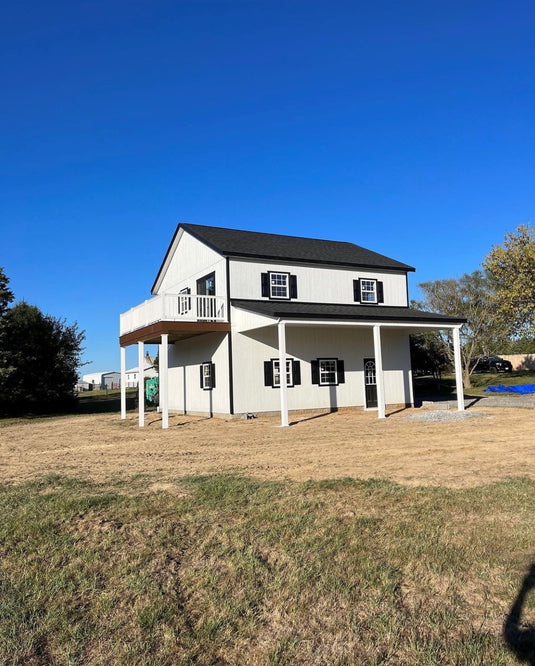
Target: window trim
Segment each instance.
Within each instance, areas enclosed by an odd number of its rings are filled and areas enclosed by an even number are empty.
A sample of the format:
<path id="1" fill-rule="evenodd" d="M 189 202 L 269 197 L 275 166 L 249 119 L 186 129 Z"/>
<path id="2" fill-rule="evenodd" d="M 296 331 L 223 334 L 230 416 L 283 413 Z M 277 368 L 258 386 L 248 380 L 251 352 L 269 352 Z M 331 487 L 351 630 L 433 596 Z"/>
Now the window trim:
<path id="1" fill-rule="evenodd" d="M 203 362 L 201 365 L 201 390 L 213 390 L 214 386 L 213 387 L 214 364 L 211 362 Z M 209 368 L 208 374 L 204 371 Z M 208 385 L 207 378 L 209 381 L 209 385 Z"/>
<path id="2" fill-rule="evenodd" d="M 338 376 L 338 359 L 336 358 L 326 357 L 328 358 L 318 358 L 318 380 L 319 386 L 335 386 L 339 385 Z M 334 362 L 335 382 L 328 382 L 322 381 L 322 362 Z M 330 369 L 328 372 L 332 372 Z"/>
<path id="3" fill-rule="evenodd" d="M 290 300 L 290 272 L 282 271 L 268 271 L 268 286 L 269 296 L 268 296 L 270 300 Z M 273 296 L 272 290 L 271 275 L 282 275 L 286 276 L 286 296 Z M 278 284 L 274 286 L 279 286 Z"/>
<path id="4" fill-rule="evenodd" d="M 377 287 L 378 280 L 374 278 L 360 278 L 359 282 L 360 286 L 360 302 L 364 304 L 378 304 L 378 285 Z M 369 290 L 364 290 L 364 283 L 369 283 L 373 285 L 373 291 Z M 373 300 L 368 299 L 364 299 L 363 296 L 365 294 L 373 294 Z"/>
<path id="5" fill-rule="evenodd" d="M 291 382 L 285 385 L 289 388 L 294 387 L 294 359 L 292 358 L 286 357 L 286 361 L 287 367 L 289 364 L 289 373 Z M 272 387 L 277 389 L 281 387 L 280 380 L 280 371 L 279 374 L 279 384 L 275 384 L 275 363 L 279 364 L 280 360 L 278 357 L 270 359 L 272 367 Z M 288 367 L 286 373 L 288 376 Z"/>

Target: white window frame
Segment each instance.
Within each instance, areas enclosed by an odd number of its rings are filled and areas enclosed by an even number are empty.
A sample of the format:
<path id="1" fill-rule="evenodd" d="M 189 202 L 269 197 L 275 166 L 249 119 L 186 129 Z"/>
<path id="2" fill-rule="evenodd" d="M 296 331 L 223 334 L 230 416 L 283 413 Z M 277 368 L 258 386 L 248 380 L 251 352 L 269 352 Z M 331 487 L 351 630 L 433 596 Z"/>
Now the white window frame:
<path id="1" fill-rule="evenodd" d="M 319 358 L 318 361 L 318 368 L 319 386 L 327 386 L 338 385 L 338 359 L 334 358 Z M 334 371 L 334 381 L 325 381 L 325 375 L 333 373 Z M 325 369 L 325 364 L 334 364 L 334 369 Z"/>
<path id="2" fill-rule="evenodd" d="M 211 362 L 201 363 L 202 369 L 202 390 L 212 390 L 212 364 Z"/>
<path id="3" fill-rule="evenodd" d="M 187 314 L 191 309 L 191 292 L 189 288 L 185 288 L 179 291 L 179 314 L 182 315 Z"/>
<path id="4" fill-rule="evenodd" d="M 361 278 L 360 281 L 360 287 L 361 291 L 360 296 L 361 303 L 370 303 L 375 304 L 378 302 L 377 285 L 377 279 Z M 372 296 L 372 298 L 365 298 L 368 294 Z"/>
<path id="5" fill-rule="evenodd" d="M 272 271 L 268 271 L 269 289 L 269 298 L 273 299 L 290 300 L 290 272 Z M 272 281 L 274 275 L 277 279 L 283 276 L 285 280 L 285 285 L 277 284 L 273 284 Z M 285 286 L 285 295 L 276 295 L 273 293 L 273 289 L 283 289 Z"/>
<path id="6" fill-rule="evenodd" d="M 272 359 L 272 388 L 280 388 L 280 376 L 279 367 L 280 359 Z M 294 387 L 293 369 L 293 359 L 286 358 L 286 369 L 287 387 Z M 278 382 L 274 379 L 278 376 Z"/>

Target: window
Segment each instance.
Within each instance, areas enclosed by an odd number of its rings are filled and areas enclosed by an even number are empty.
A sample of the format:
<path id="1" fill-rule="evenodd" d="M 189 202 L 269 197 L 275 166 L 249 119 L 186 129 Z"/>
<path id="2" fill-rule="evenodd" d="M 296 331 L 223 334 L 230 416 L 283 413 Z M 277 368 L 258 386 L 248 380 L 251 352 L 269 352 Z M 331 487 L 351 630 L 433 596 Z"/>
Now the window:
<path id="1" fill-rule="evenodd" d="M 376 280 L 367 280 L 361 279 L 361 302 L 369 302 L 374 303 L 377 301 L 376 292 Z"/>
<path id="2" fill-rule="evenodd" d="M 323 386 L 330 386 L 345 383 L 344 361 L 340 359 L 332 358 L 315 359 L 311 361 L 312 384 Z"/>
<path id="3" fill-rule="evenodd" d="M 375 304 L 384 302 L 383 289 L 383 282 L 375 279 L 361 278 L 354 281 L 354 301 L 366 304 Z"/>
<path id="4" fill-rule="evenodd" d="M 275 358 L 272 362 L 273 366 L 273 384 L 272 384 L 274 388 L 280 387 L 280 360 Z M 286 359 L 286 386 L 293 386 L 292 359 Z"/>
<path id="5" fill-rule="evenodd" d="M 280 298 L 285 299 L 289 298 L 289 273 L 269 273 L 269 287 L 270 291 L 269 294 L 270 298 Z"/>
<path id="6" fill-rule="evenodd" d="M 336 360 L 332 359 L 319 359 L 319 385 L 330 385 L 337 384 L 337 364 Z"/>
<path id="7" fill-rule="evenodd" d="M 215 388 L 215 365 L 210 362 L 203 362 L 200 367 L 200 385 L 201 389 L 206 390 L 210 390 Z"/>
<path id="8" fill-rule="evenodd" d="M 270 299 L 281 299 L 288 300 L 297 298 L 297 277 L 286 272 L 275 272 L 271 271 L 266 273 L 261 273 L 261 295 Z"/>
<path id="9" fill-rule="evenodd" d="M 264 385 L 274 388 L 280 388 L 281 377 L 280 374 L 280 359 L 276 358 L 264 362 Z M 300 362 L 296 360 L 286 358 L 286 378 L 287 386 L 290 387 L 296 386 L 301 384 L 300 367 Z"/>
<path id="10" fill-rule="evenodd" d="M 179 295 L 180 293 L 179 300 L 179 314 L 181 315 L 185 314 L 190 311 L 191 307 L 191 297 L 185 295 L 191 293 L 191 288 L 185 288 L 179 291 Z"/>

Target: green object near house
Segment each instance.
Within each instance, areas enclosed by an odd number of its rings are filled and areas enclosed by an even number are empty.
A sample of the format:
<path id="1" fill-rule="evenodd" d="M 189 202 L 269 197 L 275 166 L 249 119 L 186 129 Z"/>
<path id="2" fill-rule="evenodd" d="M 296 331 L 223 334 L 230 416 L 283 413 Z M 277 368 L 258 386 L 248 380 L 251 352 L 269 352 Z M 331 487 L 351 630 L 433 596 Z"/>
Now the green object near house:
<path id="1" fill-rule="evenodd" d="M 151 403 L 158 402 L 159 384 L 159 377 L 155 377 L 146 380 L 145 385 L 145 390 L 146 400 Z"/>

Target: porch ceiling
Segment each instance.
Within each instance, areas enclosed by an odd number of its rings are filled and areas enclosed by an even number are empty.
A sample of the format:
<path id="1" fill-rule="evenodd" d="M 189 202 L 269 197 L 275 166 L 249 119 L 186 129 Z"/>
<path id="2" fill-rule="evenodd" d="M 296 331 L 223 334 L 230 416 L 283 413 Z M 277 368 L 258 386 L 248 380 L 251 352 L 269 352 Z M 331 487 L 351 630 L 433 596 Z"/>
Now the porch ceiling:
<path id="1" fill-rule="evenodd" d="M 212 332 L 226 332 L 230 331 L 230 324 L 226 322 L 192 322 L 160 321 L 120 336 L 119 341 L 122 348 L 140 342 L 151 344 L 159 344 L 161 339 L 161 334 L 169 334 L 169 344 L 187 338 Z"/>

